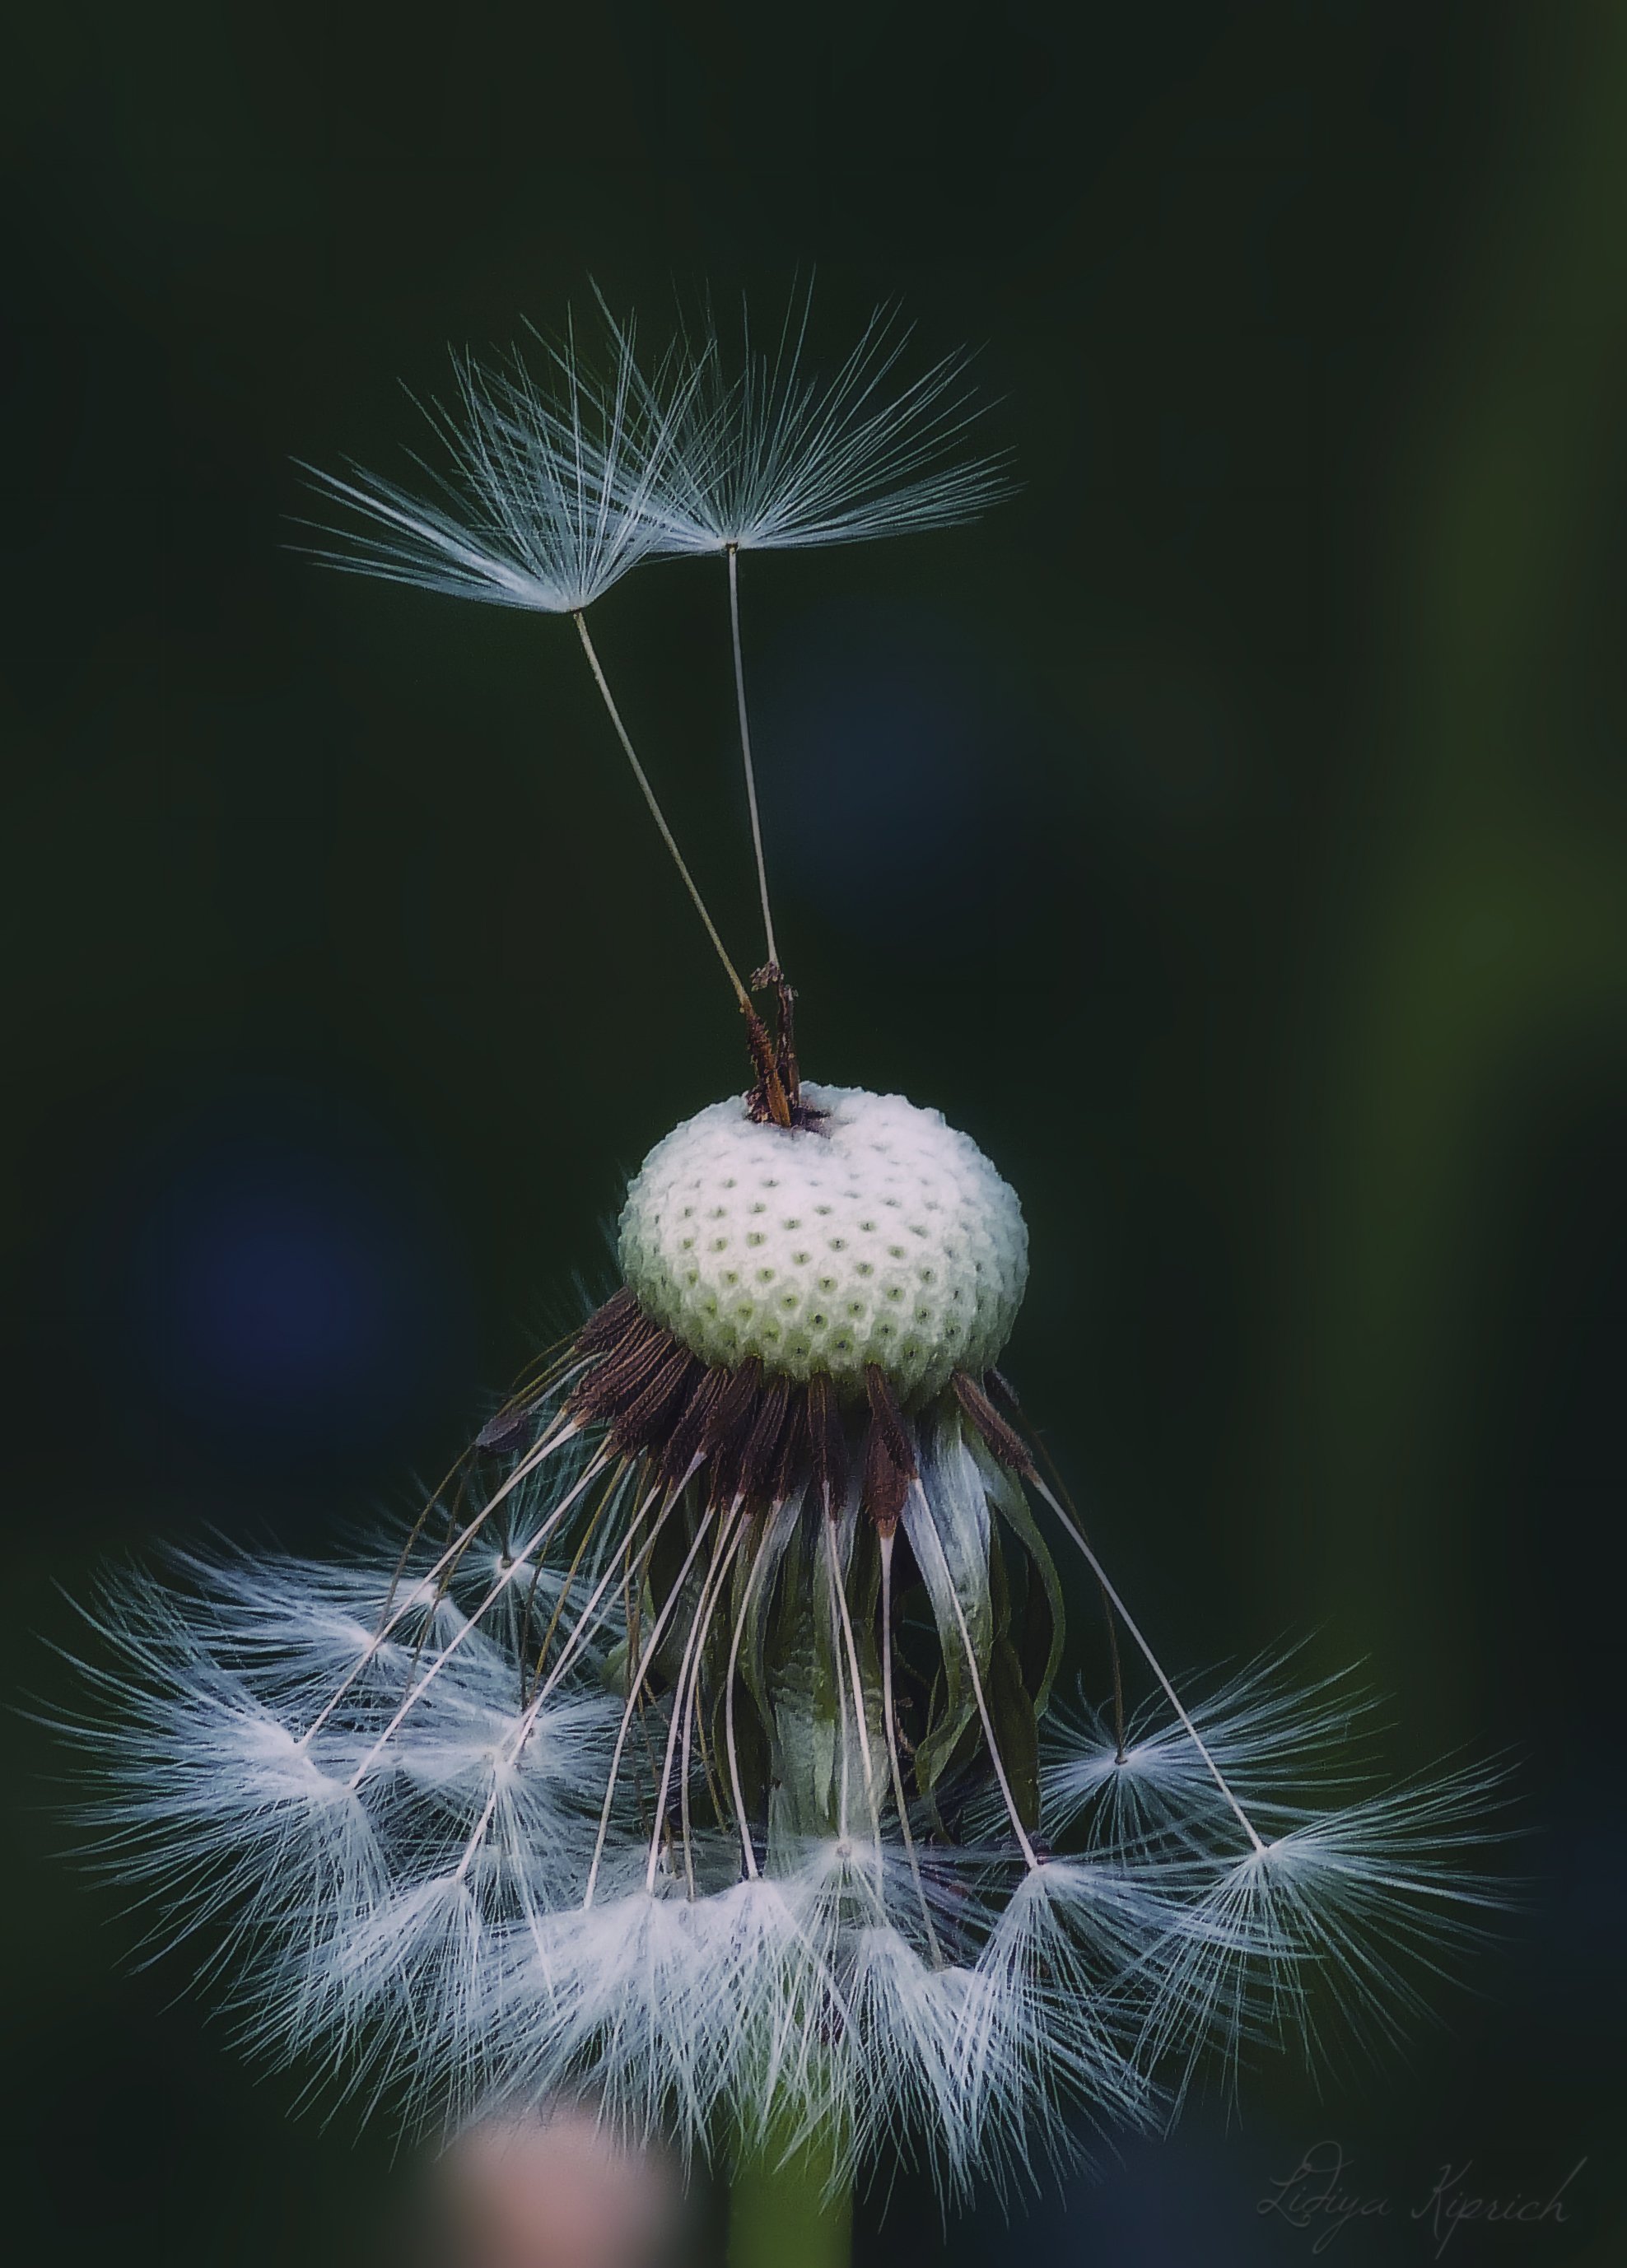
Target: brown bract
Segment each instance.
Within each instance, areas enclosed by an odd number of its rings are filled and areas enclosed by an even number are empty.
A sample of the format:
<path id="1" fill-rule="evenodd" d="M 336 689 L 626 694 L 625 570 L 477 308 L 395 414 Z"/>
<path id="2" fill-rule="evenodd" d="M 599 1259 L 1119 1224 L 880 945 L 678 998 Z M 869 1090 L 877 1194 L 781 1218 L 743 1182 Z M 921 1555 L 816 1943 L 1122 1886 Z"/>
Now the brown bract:
<path id="1" fill-rule="evenodd" d="M 733 1370 L 707 1366 L 644 1312 L 625 1286 L 586 1321 L 574 1342 L 574 1354 L 585 1366 L 566 1405 L 575 1418 L 605 1425 L 616 1448 L 628 1457 L 644 1457 L 674 1487 L 703 1470 L 709 1503 L 762 1512 L 811 1483 L 833 1517 L 844 1499 L 849 1471 L 862 1473 L 860 1508 L 883 1535 L 894 1531 L 919 1469 L 915 1429 L 879 1364 L 865 1366 L 864 1403 L 843 1405 L 830 1376 L 819 1373 L 804 1381 L 769 1370 L 755 1355 Z M 997 1410 L 990 1393 L 1003 1390 L 996 1374 L 981 1382 L 967 1372 L 955 1372 L 950 1387 L 959 1407 L 999 1462 L 1021 1472 L 1033 1470 L 1029 1450 L 1013 1425 Z M 507 1447 L 507 1433 L 487 1447 Z"/>

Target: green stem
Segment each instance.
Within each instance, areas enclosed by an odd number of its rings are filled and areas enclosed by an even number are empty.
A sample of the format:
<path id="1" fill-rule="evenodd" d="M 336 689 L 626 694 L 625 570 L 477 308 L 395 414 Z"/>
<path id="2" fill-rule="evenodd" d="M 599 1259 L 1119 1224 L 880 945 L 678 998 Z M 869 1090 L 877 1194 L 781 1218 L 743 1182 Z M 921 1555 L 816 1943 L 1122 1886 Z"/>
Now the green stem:
<path id="1" fill-rule="evenodd" d="M 852 2204 L 850 2187 L 833 2186 L 830 2152 L 816 2144 L 801 2146 L 779 2156 L 771 2151 L 741 2164 L 731 2185 L 727 2257 L 728 2268 L 846 2268 L 850 2259 Z"/>

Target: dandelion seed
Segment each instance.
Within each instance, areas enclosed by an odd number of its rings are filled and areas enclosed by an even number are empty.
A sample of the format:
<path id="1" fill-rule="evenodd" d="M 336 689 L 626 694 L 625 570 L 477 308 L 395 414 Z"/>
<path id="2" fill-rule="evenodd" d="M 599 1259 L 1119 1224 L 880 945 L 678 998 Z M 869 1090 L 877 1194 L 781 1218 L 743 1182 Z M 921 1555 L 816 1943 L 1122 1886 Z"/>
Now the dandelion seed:
<path id="1" fill-rule="evenodd" d="M 1000 454 L 966 449 L 980 413 L 965 352 L 949 353 L 909 377 L 904 367 L 913 334 L 894 308 L 878 307 L 853 348 L 829 375 L 820 374 L 808 350 L 812 288 L 791 298 L 782 320 L 762 337 L 742 301 L 737 338 L 727 338 L 708 308 L 699 328 L 683 335 L 661 385 L 651 385 L 645 401 L 668 403 L 669 443 L 637 501 L 660 549 L 698 553 L 816 547 L 879 539 L 964 523 L 1011 493 L 1013 482 Z"/>
<path id="2" fill-rule="evenodd" d="M 482 363 L 470 352 L 453 352 L 454 399 L 419 402 L 433 456 L 412 455 L 416 476 L 407 484 L 354 466 L 344 475 L 304 467 L 313 489 L 338 515 L 311 554 L 326 565 L 445 594 L 550 615 L 578 614 L 589 607 L 658 546 L 658 532 L 644 512 L 696 380 L 681 381 L 663 412 L 637 363 L 631 333 L 615 330 L 609 373 L 596 379 L 579 353 L 574 324 L 561 342 L 537 341 L 534 369 L 517 350 Z"/>
<path id="3" fill-rule="evenodd" d="M 738 342 L 725 338 L 708 306 L 699 329 L 685 333 L 658 378 L 644 386 L 646 412 L 667 438 L 652 476 L 627 502 L 648 521 L 652 549 L 675 554 L 719 554 L 725 557 L 739 733 L 765 939 L 766 972 L 779 970 L 750 734 L 740 622 L 740 553 L 818 547 L 892 537 L 965 523 L 1009 495 L 1014 486 L 1000 453 L 965 453 L 982 408 L 968 380 L 969 357 L 953 351 L 906 379 L 900 372 L 912 336 L 896 310 L 880 306 L 832 375 L 821 376 L 806 356 L 813 288 L 791 296 L 777 330 L 761 344 L 741 301 Z"/>
<path id="4" fill-rule="evenodd" d="M 652 384 L 638 372 L 631 330 L 610 325 L 615 354 L 609 379 L 597 383 L 579 362 L 573 327 L 562 342 L 541 342 L 545 376 L 538 379 L 518 354 L 482 366 L 468 353 L 453 356 L 459 397 L 455 406 L 420 405 L 446 460 L 443 470 L 418 459 L 422 485 L 416 491 L 356 467 L 348 477 L 305 468 L 315 490 L 340 509 L 340 524 L 326 531 L 340 546 L 312 548 L 321 564 L 436 592 L 572 619 L 597 690 L 642 796 L 745 1015 L 755 1018 L 749 996 L 727 953 L 623 722 L 586 624 L 586 608 L 659 545 L 644 508 L 696 379 L 681 380 L 666 409 L 656 408 Z"/>

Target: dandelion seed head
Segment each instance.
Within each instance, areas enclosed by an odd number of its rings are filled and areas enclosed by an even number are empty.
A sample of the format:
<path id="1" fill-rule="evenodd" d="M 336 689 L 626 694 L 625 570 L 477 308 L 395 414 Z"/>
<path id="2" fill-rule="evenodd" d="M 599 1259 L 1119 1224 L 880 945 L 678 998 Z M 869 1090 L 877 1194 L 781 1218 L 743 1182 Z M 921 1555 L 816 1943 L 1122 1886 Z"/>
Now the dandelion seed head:
<path id="1" fill-rule="evenodd" d="M 971 1139 L 948 1126 L 939 1112 L 860 1089 L 806 1086 L 805 1097 L 821 1116 L 810 1129 L 789 1131 L 753 1123 L 737 1101 L 710 1106 L 657 1144 L 631 1184 L 621 1219 L 620 1253 L 624 1277 L 643 1307 L 703 1360 L 732 1366 L 755 1356 L 769 1370 L 802 1380 L 821 1372 L 846 1388 L 862 1385 L 867 1364 L 878 1364 L 905 1397 L 939 1393 L 957 1367 L 980 1373 L 999 1359 L 1018 1313 L 1027 1276 L 1027 1233 L 1015 1194 Z"/>
<path id="2" fill-rule="evenodd" d="M 1023 1300 L 1028 1236 L 1016 1194 L 968 1137 L 900 1096 L 802 1083 L 762 858 L 740 644 L 737 549 L 858 540 L 967 518 L 1000 489 L 998 468 L 960 454 L 968 407 L 958 357 L 902 381 L 903 333 L 881 320 L 828 381 L 804 365 L 805 305 L 765 353 L 748 336 L 733 361 L 710 333 L 649 372 L 611 318 L 607 375 L 592 378 L 569 335 L 532 367 L 460 361 L 458 401 L 431 412 L 444 461 L 409 489 L 364 474 L 314 476 L 347 528 L 331 563 L 508 606 L 571 614 L 622 746 L 746 1014 L 754 1086 L 678 1125 L 644 1160 L 621 1214 L 621 1287 L 518 1384 L 410 1525 L 325 1559 L 217 1551 L 108 1584 L 73 1738 L 98 1776 L 86 1821 L 100 1863 L 148 1909 L 150 1948 L 190 1934 L 247 2048 L 348 2087 L 410 2129 L 529 2114 L 587 2084 L 609 2129 L 725 2159 L 817 2141 L 836 2182 L 913 2154 L 948 2195 L 1072 2153 L 1079 2131 L 1161 2118 L 1207 2065 L 1231 2075 L 1254 2043 L 1282 2040 L 1321 2054 L 1329 2014 L 1370 2040 L 1394 2037 L 1496 1909 L 1479 1858 L 1499 1798 L 1496 1771 L 1469 1769 L 1386 1790 L 1364 1778 L 1368 1703 L 1340 1680 L 1294 1685 L 1268 1660 L 1182 1697 L 1042 1458 L 999 1361 Z M 747 990 L 701 898 L 621 717 L 579 611 L 655 550 L 726 549 L 735 683 L 769 962 Z M 1111 1707 L 1052 1702 L 1067 1637 L 1056 1540 L 1080 1552 L 1152 1683 L 1126 1707 L 1116 1653 Z"/>

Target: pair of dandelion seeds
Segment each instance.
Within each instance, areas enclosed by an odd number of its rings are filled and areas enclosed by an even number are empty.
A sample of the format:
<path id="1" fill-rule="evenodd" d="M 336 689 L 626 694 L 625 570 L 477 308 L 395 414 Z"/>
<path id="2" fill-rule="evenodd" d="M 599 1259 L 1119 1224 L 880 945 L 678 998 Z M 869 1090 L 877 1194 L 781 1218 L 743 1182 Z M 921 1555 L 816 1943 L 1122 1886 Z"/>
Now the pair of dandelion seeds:
<path id="1" fill-rule="evenodd" d="M 1025 1291 L 1028 1237 L 1016 1195 L 969 1138 L 901 1096 L 802 1081 L 769 909 L 740 650 L 740 554 L 879 538 L 973 519 L 1006 485 L 998 463 L 968 453 L 972 406 L 961 357 L 906 379 L 907 334 L 880 318 L 831 377 L 810 370 L 803 307 L 768 344 L 686 335 L 653 366 L 606 313 L 596 373 L 571 334 L 523 362 L 459 363 L 454 405 L 429 410 L 440 460 L 402 488 L 362 471 L 314 478 L 341 522 L 319 555 L 338 567 L 571 620 L 622 748 L 744 1013 L 751 1086 L 677 1126 L 632 1180 L 619 1225 L 622 1287 L 504 1402 L 407 1535 L 341 1561 L 219 1554 L 107 1585 L 99 1613 L 108 1642 L 79 1731 L 105 1775 L 94 1808 L 107 1862 L 153 1903 L 160 1937 L 195 1927 L 247 2041 L 438 2127 L 584 2092 L 619 2129 L 722 2159 L 810 2146 L 838 2182 L 917 2156 L 948 2192 L 1073 2150 L 1087 2129 L 1167 2118 L 1205 2065 L 1228 2080 L 1254 2042 L 1316 2044 L 1332 2014 L 1394 2035 L 1494 1896 L 1472 1866 L 1497 1775 L 1473 1767 L 1390 1790 L 1358 1784 L 1351 1743 L 1367 1704 L 1342 1680 L 1292 1690 L 1272 1662 L 1181 1695 L 1108 1578 L 998 1366 Z M 672 554 L 716 554 L 726 597 L 767 965 L 747 982 L 726 954 L 622 720 L 587 624 L 590 608 L 629 571 Z M 1052 1544 L 1086 1561 L 1114 1634 L 1105 1708 L 1062 1702 L 1064 1599 Z"/>

